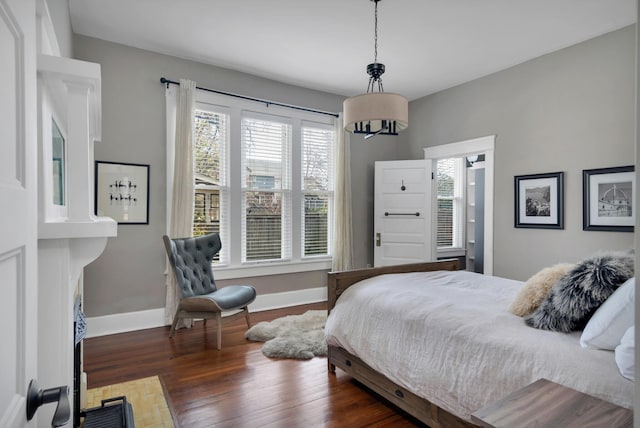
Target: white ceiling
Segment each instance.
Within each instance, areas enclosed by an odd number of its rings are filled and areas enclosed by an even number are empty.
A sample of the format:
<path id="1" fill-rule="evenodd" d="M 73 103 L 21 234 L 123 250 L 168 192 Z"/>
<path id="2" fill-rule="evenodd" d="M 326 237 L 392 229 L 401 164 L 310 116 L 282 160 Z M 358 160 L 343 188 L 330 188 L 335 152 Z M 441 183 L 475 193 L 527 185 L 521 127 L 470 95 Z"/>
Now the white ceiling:
<path id="1" fill-rule="evenodd" d="M 374 2 L 366 0 L 69 0 L 72 26 L 75 33 L 232 69 L 291 84 L 347 96 L 365 92 L 368 80 L 366 65 L 374 60 Z M 383 77 L 385 91 L 403 94 L 411 100 L 465 82 L 634 23 L 636 19 L 636 0 L 382 0 L 378 5 L 379 24 L 378 61 L 386 65 L 386 73 Z M 189 76 L 165 76 L 176 79 Z"/>

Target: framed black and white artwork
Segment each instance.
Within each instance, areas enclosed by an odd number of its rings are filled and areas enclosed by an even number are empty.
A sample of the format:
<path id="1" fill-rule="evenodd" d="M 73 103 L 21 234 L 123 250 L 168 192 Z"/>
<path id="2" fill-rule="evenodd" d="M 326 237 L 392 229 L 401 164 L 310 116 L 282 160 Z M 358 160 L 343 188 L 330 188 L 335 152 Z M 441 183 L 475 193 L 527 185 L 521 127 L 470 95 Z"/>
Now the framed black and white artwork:
<path id="1" fill-rule="evenodd" d="M 611 231 L 634 232 L 635 214 L 633 208 L 633 198 L 635 186 L 635 179 L 634 166 L 617 167 L 583 170 L 583 230 L 594 231 Z"/>
<path id="2" fill-rule="evenodd" d="M 515 228 L 564 229 L 564 197 L 563 193 L 564 183 L 564 173 L 560 172 L 550 173 L 525 175 L 515 176 Z"/>
<path id="3" fill-rule="evenodd" d="M 96 161 L 95 166 L 95 212 L 97 216 L 111 217 L 120 224 L 149 224 L 149 165 Z"/>

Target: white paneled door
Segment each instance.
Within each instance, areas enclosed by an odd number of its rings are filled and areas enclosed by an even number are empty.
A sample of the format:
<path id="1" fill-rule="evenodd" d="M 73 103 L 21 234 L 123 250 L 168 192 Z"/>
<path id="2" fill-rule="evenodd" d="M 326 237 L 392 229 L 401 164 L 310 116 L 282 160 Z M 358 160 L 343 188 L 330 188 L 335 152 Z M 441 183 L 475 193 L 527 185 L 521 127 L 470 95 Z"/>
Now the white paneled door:
<path id="1" fill-rule="evenodd" d="M 431 234 L 431 162 L 424 160 L 410 160 L 406 161 L 380 161 L 375 163 L 374 234 L 374 265 L 379 266 L 412 263 L 433 260 L 433 242 Z"/>
<path id="2" fill-rule="evenodd" d="M 0 324 L 2 328 L 2 345 L 0 349 L 0 427 L 19 427 L 35 426 L 35 422 L 28 423 L 26 419 L 26 394 L 29 381 L 37 375 L 37 189 L 37 164 L 36 151 L 37 132 L 35 40 L 35 0 L 0 0 L 0 97 L 0 239 Z"/>

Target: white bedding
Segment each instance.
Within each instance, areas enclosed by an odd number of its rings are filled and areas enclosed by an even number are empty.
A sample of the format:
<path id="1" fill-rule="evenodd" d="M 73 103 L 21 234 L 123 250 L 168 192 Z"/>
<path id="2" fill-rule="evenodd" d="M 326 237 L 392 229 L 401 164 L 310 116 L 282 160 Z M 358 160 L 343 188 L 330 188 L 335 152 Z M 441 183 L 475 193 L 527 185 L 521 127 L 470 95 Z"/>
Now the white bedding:
<path id="1" fill-rule="evenodd" d="M 325 331 L 328 343 L 345 349 L 391 380 L 444 409 L 468 420 L 473 412 L 540 378 L 545 378 L 628 408 L 632 408 L 634 383 L 620 376 L 612 351 L 583 349 L 579 344 L 580 332 L 568 334 L 538 330 L 525 325 L 523 319 L 508 312 L 508 307 L 523 283 L 518 281 L 461 271 L 438 271 L 383 275 L 365 280 L 348 288 L 339 298 L 326 323 Z"/>

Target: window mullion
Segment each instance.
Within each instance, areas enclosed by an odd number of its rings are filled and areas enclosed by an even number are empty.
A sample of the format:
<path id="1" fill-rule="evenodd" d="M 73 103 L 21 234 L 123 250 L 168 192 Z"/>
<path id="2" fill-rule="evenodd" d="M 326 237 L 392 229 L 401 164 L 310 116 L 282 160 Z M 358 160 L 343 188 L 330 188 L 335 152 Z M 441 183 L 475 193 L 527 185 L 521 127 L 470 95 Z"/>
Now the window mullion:
<path id="1" fill-rule="evenodd" d="M 290 193 L 291 199 L 291 243 L 297 243 L 291 246 L 291 254 L 294 260 L 298 260 L 302 258 L 304 241 L 303 234 L 303 225 L 302 220 L 303 218 L 302 205 L 303 196 L 302 191 L 303 187 L 302 178 L 302 130 L 301 121 L 297 119 L 292 123 L 292 134 L 291 155 L 292 160 L 291 165 L 291 189 L 296 189 Z"/>
<path id="2" fill-rule="evenodd" d="M 229 219 L 226 221 L 229 226 L 229 237 L 224 237 L 230 250 L 230 265 L 240 265 L 242 260 L 242 248 L 241 241 L 242 231 L 243 211 L 242 209 L 244 197 L 241 180 L 241 169 L 236 166 L 241 165 L 242 150 L 241 149 L 241 111 L 237 108 L 233 108 L 230 115 L 229 143 L 229 175 L 230 181 L 229 186 Z"/>

